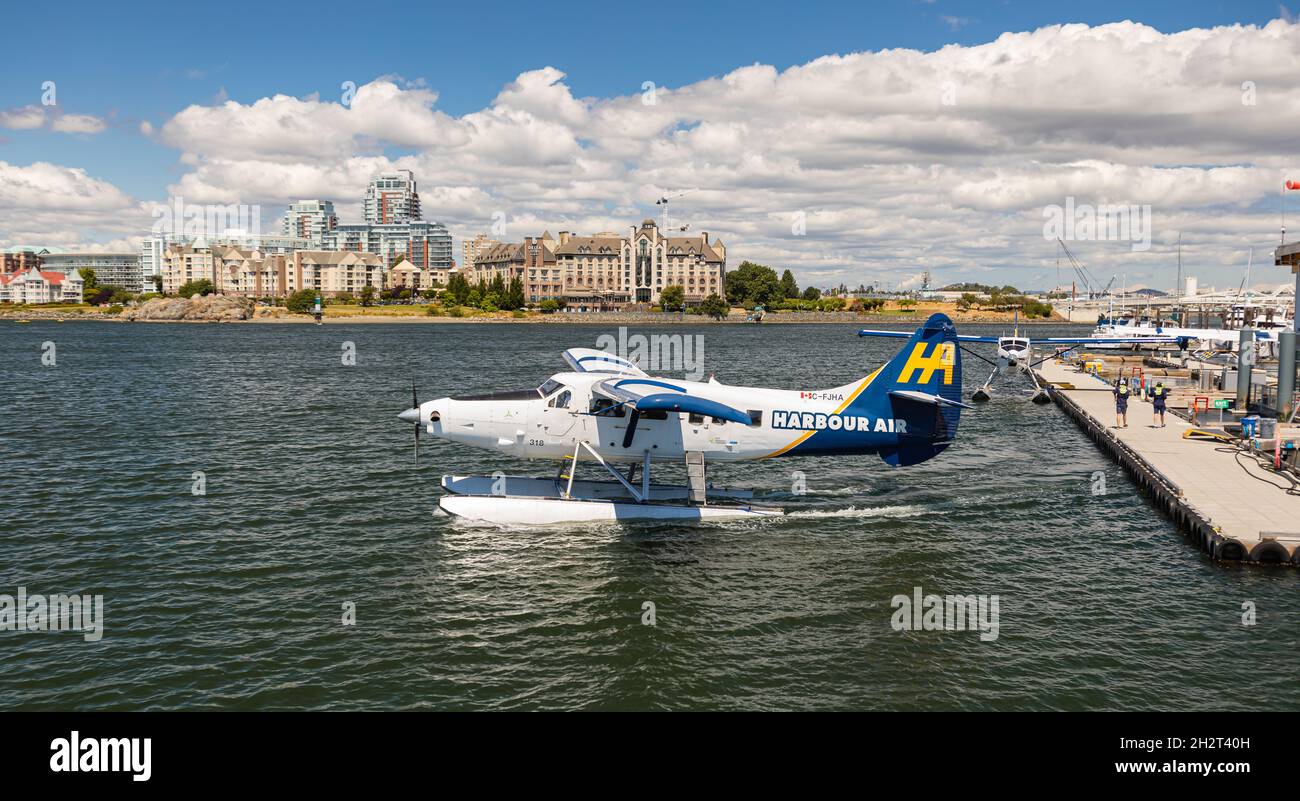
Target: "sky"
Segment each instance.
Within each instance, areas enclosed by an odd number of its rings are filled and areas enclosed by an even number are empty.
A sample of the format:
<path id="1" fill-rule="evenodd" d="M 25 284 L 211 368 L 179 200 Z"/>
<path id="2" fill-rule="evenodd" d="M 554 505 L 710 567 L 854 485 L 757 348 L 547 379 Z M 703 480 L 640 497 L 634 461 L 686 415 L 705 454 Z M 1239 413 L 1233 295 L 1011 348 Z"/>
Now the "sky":
<path id="1" fill-rule="evenodd" d="M 800 284 L 917 286 L 926 270 L 935 285 L 964 281 L 1045 289 L 1075 280 L 1055 235 L 1098 281 L 1173 289 L 1181 234 L 1182 269 L 1205 285 L 1236 286 L 1253 257 L 1252 285 L 1291 282 L 1271 260 L 1285 212 L 1300 235 L 1300 192 L 1283 193 L 1285 180 L 1300 180 L 1300 29 L 1294 11 L 1275 2 L 1090 3 L 1074 7 L 1036 2 L 615 2 L 341 3 L 35 3 L 0 0 L 9 39 L 40 44 L 0 70 L 0 248 L 25 245 L 80 249 L 134 250 L 158 219 L 157 204 L 244 204 L 258 208 L 264 231 L 277 231 L 285 204 L 305 197 L 333 200 L 344 222 L 360 221 L 360 199 L 371 174 L 396 167 L 415 170 L 426 218 L 444 222 L 458 240 L 505 223 L 496 238 L 617 230 L 658 213 L 655 198 L 691 190 L 670 204 L 671 222 L 724 239 L 731 269 L 746 259 L 793 271 Z M 1103 204 L 1136 209 L 1120 237 L 1099 237 L 1082 226 L 1049 228 L 1059 208 L 1090 209 Z"/>

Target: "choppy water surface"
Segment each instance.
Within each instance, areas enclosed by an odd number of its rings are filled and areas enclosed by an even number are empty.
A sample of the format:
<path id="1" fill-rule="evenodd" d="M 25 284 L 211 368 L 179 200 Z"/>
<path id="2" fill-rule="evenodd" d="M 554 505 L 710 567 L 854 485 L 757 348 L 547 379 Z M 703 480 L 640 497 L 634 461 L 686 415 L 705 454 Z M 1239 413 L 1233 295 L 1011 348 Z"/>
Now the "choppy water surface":
<path id="1" fill-rule="evenodd" d="M 1055 408 L 1032 406 L 1018 384 L 962 419 L 959 442 L 938 460 L 894 471 L 874 457 L 797 459 L 712 469 L 711 480 L 766 488 L 791 514 L 783 520 L 691 527 L 657 525 L 520 530 L 467 527 L 435 513 L 440 474 L 495 469 L 546 475 L 552 468 L 424 438 L 420 467 L 412 467 L 411 428 L 394 418 L 408 404 L 413 376 L 424 399 L 448 393 L 531 386 L 564 367 L 559 355 L 566 346 L 595 346 L 605 327 L 535 325 L 175 325 L 0 322 L 0 544 L 0 593 L 103 593 L 106 635 L 94 644 L 77 634 L 0 631 L 0 708 L 127 709 L 833 709 L 1037 709 L 1300 708 L 1300 581 L 1296 570 L 1212 564 Z M 726 383 L 820 389 L 846 383 L 888 359 L 898 341 L 859 341 L 850 325 L 669 327 L 662 333 L 704 335 L 706 367 Z M 895 632 L 890 599 L 920 586 L 926 593 L 999 595 L 1000 636 L 983 643 L 975 632 Z M 966 357 L 967 391 L 986 375 L 979 361 Z M 41 366 L 43 342 L 56 343 L 57 366 Z M 806 474 L 807 495 L 790 494 L 795 469 Z M 356 367 L 341 364 L 343 342 L 356 343 Z M 1257 626 L 1241 625 L 1245 601 L 1255 603 Z M 356 603 L 356 626 L 341 625 L 345 602 Z M 641 623 L 645 601 L 655 603 L 656 626 Z M 206 496 L 191 494 L 195 471 L 206 477 Z M 1104 475 L 1107 494 L 1092 494 L 1095 470 Z"/>

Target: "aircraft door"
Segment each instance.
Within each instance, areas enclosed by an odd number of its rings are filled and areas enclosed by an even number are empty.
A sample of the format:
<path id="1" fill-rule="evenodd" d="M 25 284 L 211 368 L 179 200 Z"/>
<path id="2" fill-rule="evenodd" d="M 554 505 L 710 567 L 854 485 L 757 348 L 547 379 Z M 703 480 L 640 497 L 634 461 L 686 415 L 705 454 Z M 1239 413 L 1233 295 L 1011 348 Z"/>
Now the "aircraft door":
<path id="1" fill-rule="evenodd" d="M 575 413 L 573 391 L 568 387 L 562 387 L 559 391 L 548 398 L 540 413 L 542 434 L 549 440 L 557 440 L 569 436 L 578 419 Z"/>

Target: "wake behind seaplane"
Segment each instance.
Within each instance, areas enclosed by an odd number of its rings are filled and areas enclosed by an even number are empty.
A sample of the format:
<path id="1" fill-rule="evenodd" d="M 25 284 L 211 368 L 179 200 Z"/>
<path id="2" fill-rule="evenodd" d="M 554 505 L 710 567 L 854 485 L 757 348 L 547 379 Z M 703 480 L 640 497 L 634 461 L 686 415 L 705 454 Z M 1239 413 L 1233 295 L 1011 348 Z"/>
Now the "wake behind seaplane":
<path id="1" fill-rule="evenodd" d="M 1047 387 L 1039 383 L 1033 368 L 1049 359 L 1059 358 L 1066 353 L 1083 346 L 1095 346 L 1099 344 L 1140 344 L 1148 346 L 1162 344 L 1178 344 L 1181 350 L 1187 349 L 1187 337 L 1159 335 L 1152 336 L 1070 337 L 1050 337 L 1034 340 L 1018 332 L 1018 310 L 1012 335 L 995 336 L 960 335 L 956 337 L 959 348 L 961 343 L 996 344 L 996 362 L 969 350 L 965 351 L 994 367 L 984 383 L 971 394 L 974 401 L 986 401 L 991 398 L 992 380 L 996 374 L 1010 370 L 1027 373 L 1034 384 L 1032 399 L 1034 403 L 1043 404 L 1052 402 Z M 896 331 L 863 329 L 858 332 L 860 337 L 904 338 L 910 335 L 904 331 Z M 1052 347 L 1052 352 L 1034 362 L 1032 347 L 1035 343 Z"/>
<path id="2" fill-rule="evenodd" d="M 789 390 L 725 385 L 715 380 L 696 382 L 649 376 L 629 360 L 603 351 L 575 347 L 562 354 L 570 369 L 528 389 L 416 401 L 398 417 L 415 425 L 417 448 L 420 428 L 448 440 L 526 458 L 560 462 L 554 477 L 444 475 L 440 509 L 455 516 L 503 525 L 639 519 L 708 520 L 781 516 L 782 510 L 747 503 L 711 504 L 710 497 L 743 502 L 753 499 L 753 490 L 713 487 L 706 482 L 707 464 L 811 455 L 876 455 L 892 466 L 914 465 L 935 457 L 954 442 L 961 408 L 961 362 L 955 325 L 943 314 L 932 315 L 887 364 L 859 380 L 829 389 Z M 655 484 L 650 479 L 654 463 L 685 462 L 688 485 Z M 578 480 L 577 468 L 582 461 L 604 468 L 606 480 Z"/>

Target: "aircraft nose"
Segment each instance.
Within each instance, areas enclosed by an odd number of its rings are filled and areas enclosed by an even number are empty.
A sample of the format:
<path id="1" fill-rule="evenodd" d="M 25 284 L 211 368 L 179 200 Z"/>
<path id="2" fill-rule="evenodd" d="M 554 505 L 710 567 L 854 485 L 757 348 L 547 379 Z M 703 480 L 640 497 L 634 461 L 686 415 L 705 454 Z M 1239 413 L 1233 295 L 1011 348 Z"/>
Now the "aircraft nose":
<path id="1" fill-rule="evenodd" d="M 418 424 L 420 421 L 420 409 L 417 407 L 413 407 L 400 412 L 397 416 L 402 420 L 409 423 L 414 423 Z"/>

